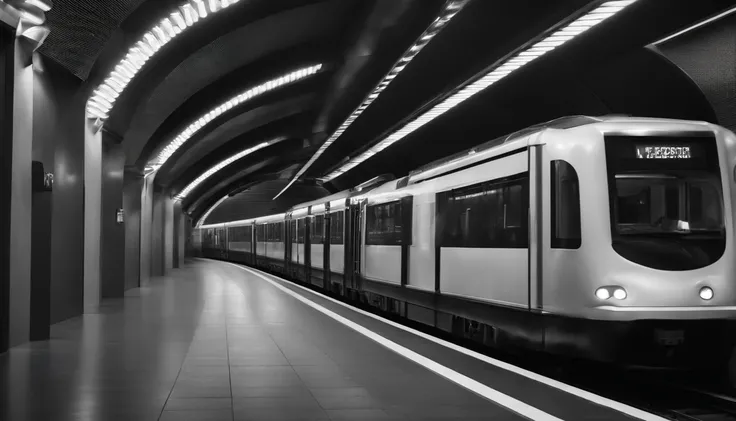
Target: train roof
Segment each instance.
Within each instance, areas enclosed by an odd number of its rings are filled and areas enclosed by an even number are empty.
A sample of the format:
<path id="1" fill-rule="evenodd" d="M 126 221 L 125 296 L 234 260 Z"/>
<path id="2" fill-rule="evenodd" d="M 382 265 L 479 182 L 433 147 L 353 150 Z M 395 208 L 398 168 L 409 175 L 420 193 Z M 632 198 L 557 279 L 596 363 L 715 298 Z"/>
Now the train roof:
<path id="1" fill-rule="evenodd" d="M 448 168 L 443 173 L 452 169 L 450 164 L 455 163 L 459 164 L 475 155 L 492 150 L 511 144 L 548 129 L 564 130 L 599 123 L 613 122 L 628 123 L 644 122 L 651 123 L 683 123 L 701 126 L 708 124 L 703 122 L 660 118 L 633 117 L 629 115 L 608 115 L 596 117 L 581 115 L 563 117 L 531 126 L 509 134 L 504 135 L 463 151 L 425 165 L 413 171 L 398 183 L 398 188 L 421 181 L 423 175 L 444 166 Z M 440 174 L 432 174 L 436 176 Z"/>
<path id="2" fill-rule="evenodd" d="M 308 202 L 301 203 L 290 208 L 286 213 L 292 213 L 300 211 L 312 206 L 318 206 L 339 201 L 345 201 L 345 200 L 358 195 L 363 194 L 377 187 L 394 180 L 394 176 L 387 174 L 376 177 L 348 190 L 344 190 L 340 192 L 318 199 Z"/>
<path id="3" fill-rule="evenodd" d="M 453 164 L 460 165 L 465 164 L 469 160 L 483 159 L 483 152 L 488 153 L 497 149 L 512 148 L 515 143 L 522 142 L 530 136 L 548 129 L 564 130 L 599 123 L 671 123 L 684 124 L 704 128 L 711 125 L 707 122 L 661 118 L 635 117 L 628 115 L 608 115 L 596 117 L 581 115 L 563 117 L 528 127 L 512 133 L 501 136 L 469 149 L 435 161 L 413 171 L 407 176 L 397 180 L 390 175 L 384 175 L 376 177 L 354 188 L 346 190 L 315 200 L 299 204 L 289 209 L 286 214 L 271 215 L 253 219 L 230 222 L 226 224 L 237 224 L 265 223 L 280 219 L 289 214 L 306 215 L 308 207 L 321 207 L 328 203 L 345 200 L 353 197 L 376 193 L 388 193 L 419 182 L 426 178 L 438 176 L 452 170 Z M 224 224 L 212 224 L 200 228 L 210 228 L 226 225 Z"/>

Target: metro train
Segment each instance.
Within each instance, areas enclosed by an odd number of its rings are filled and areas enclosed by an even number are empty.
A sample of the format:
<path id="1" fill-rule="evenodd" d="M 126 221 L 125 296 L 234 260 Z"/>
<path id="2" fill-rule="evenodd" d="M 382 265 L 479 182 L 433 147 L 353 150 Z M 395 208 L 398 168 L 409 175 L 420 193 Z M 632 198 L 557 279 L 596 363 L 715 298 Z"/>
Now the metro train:
<path id="1" fill-rule="evenodd" d="M 294 207 L 284 214 L 198 227 L 195 233 L 203 256 L 245 263 L 350 299 L 366 302 L 400 316 L 488 345 L 513 350 L 533 350 L 577 358 L 647 367 L 698 367 L 726 363 L 733 347 L 736 312 L 736 271 L 733 205 L 736 201 L 736 136 L 725 128 L 704 122 L 620 116 L 571 116 L 530 127 L 420 168 L 399 180 L 381 176 L 350 190 Z"/>

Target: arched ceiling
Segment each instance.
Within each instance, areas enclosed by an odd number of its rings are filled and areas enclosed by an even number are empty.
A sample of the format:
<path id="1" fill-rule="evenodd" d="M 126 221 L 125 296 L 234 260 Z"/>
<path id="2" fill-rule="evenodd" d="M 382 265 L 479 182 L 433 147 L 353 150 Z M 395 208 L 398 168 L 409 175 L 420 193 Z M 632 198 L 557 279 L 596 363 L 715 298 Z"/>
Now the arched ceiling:
<path id="1" fill-rule="evenodd" d="M 142 170 L 171 140 L 209 111 L 244 91 L 304 67 L 321 63 L 319 73 L 277 88 L 227 110 L 199 130 L 171 156 L 156 174 L 156 182 L 176 194 L 207 170 L 232 155 L 270 139 L 284 140 L 240 159 L 194 189 L 183 203 L 186 209 L 200 214 L 223 196 L 246 187 L 271 195 L 274 186 L 283 186 L 345 120 L 445 8 L 446 0 L 242 0 L 178 35 L 146 63 L 117 100 L 105 123 L 106 130 L 121 138 L 128 166 Z M 388 151 L 317 190 L 312 182 L 403 124 L 408 117 L 557 24 L 603 2 L 596 0 L 519 0 L 512 2 L 471 0 L 305 174 L 304 183 L 278 205 L 303 199 L 302 188 L 325 193 L 352 186 L 382 172 L 400 174 L 445 154 L 452 153 L 502 133 L 568 113 L 599 114 L 611 112 L 710 118 L 707 104 L 696 106 L 703 98 L 686 86 L 688 78 L 657 54 L 643 48 L 651 42 L 730 6 L 732 1 L 640 0 L 628 10 L 512 75 L 403 140 Z M 100 84 L 125 53 L 145 32 L 186 0 L 56 0 L 48 18 L 52 32 L 41 51 L 85 81 L 90 92 Z M 671 106 L 655 99 L 666 94 L 675 102 L 687 99 L 692 106 Z M 264 182 L 270 188 L 257 189 Z"/>

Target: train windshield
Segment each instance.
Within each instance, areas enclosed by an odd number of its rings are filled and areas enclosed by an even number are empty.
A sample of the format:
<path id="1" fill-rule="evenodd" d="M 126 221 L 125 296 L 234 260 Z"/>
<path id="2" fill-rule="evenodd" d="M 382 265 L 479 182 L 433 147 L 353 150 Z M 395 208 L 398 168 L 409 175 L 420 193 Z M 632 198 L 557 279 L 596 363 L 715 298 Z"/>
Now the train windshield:
<path id="1" fill-rule="evenodd" d="M 708 174 L 636 174 L 616 175 L 616 229 L 620 235 L 645 235 L 654 233 L 663 234 L 671 233 L 680 235 L 709 233 L 722 234 L 724 229 L 720 180 Z"/>
<path id="2" fill-rule="evenodd" d="M 717 261 L 725 252 L 725 233 L 723 196 L 716 143 L 713 137 L 684 138 L 611 136 L 606 138 L 606 147 L 611 210 L 611 227 L 614 250 L 627 259 L 646 266 L 662 270 L 691 270 L 704 267 Z"/>

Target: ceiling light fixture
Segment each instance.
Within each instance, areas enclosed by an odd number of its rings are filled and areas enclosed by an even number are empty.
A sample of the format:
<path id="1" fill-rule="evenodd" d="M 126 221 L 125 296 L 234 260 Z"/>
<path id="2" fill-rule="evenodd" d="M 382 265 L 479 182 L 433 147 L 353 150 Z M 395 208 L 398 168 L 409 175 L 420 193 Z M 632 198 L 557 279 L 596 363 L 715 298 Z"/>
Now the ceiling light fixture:
<path id="1" fill-rule="evenodd" d="M 247 90 L 223 103 L 210 111 L 192 123 L 175 138 L 161 151 L 156 159 L 148 163 L 158 170 L 179 148 L 200 130 L 213 120 L 229 110 L 239 105 L 280 87 L 301 80 L 317 73 L 322 68 L 321 64 L 306 67 L 279 77 Z"/>
<path id="2" fill-rule="evenodd" d="M 470 0 L 453 0 L 447 2 L 443 8 L 441 13 L 435 20 L 410 47 L 394 65 L 392 68 L 367 96 L 358 108 L 356 108 L 346 120 L 341 125 L 320 147 L 310 159 L 296 174 L 286 186 L 273 198 L 274 200 L 282 194 L 308 170 L 311 166 L 349 127 L 379 96 L 422 49 L 444 28 L 451 18 L 455 16 Z"/>
<path id="3" fill-rule="evenodd" d="M 182 32 L 210 14 L 214 14 L 240 1 L 241 0 L 207 0 L 206 4 L 203 0 L 189 0 L 147 32 L 141 38 L 135 45 L 130 48 L 126 56 L 121 60 L 103 83 L 96 89 L 88 100 L 87 113 L 90 118 L 108 119 L 110 110 L 114 107 L 117 98 L 121 94 L 147 61 L 153 56 L 165 45 Z M 30 4 L 38 3 L 38 0 L 25 0 Z M 102 97 L 103 92 L 108 96 Z"/>
<path id="4" fill-rule="evenodd" d="M 212 167 L 192 182 L 175 197 L 175 199 L 181 201 L 199 185 L 207 179 L 229 165 L 238 160 L 259 150 L 275 144 L 286 139 L 285 137 L 280 137 L 278 138 L 264 142 L 240 152 L 224 160 Z"/>
<path id="5" fill-rule="evenodd" d="M 606 2 L 537 42 L 529 46 L 522 47 L 519 53 L 511 55 L 509 59 L 499 61 L 483 76 L 471 83 L 466 85 L 445 99 L 385 138 L 377 144 L 322 178 L 322 182 L 328 182 L 344 174 L 433 120 L 527 64 L 564 44 L 619 12 L 628 6 L 636 2 L 636 0 L 607 1 Z"/>

